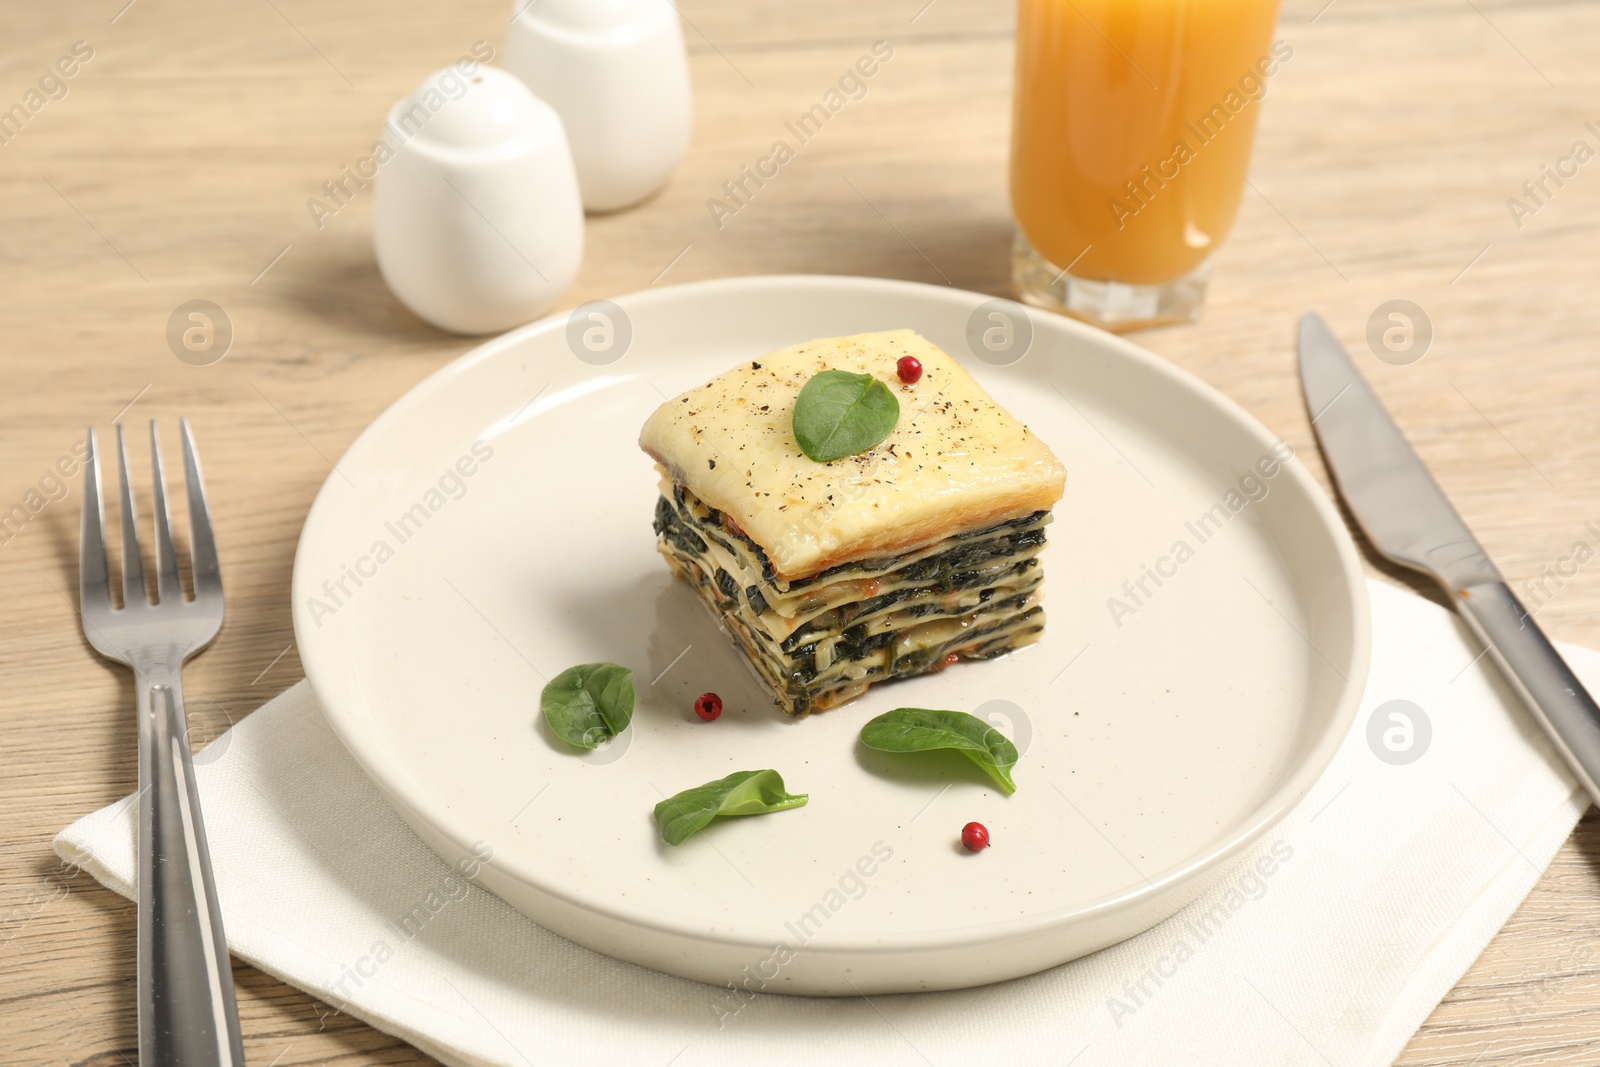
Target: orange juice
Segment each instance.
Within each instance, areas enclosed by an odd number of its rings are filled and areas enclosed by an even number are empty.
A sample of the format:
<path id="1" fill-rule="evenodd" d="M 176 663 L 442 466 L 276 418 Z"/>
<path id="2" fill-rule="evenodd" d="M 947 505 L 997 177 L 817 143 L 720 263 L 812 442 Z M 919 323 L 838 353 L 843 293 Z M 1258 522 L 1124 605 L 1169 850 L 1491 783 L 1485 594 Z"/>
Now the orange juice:
<path id="1" fill-rule="evenodd" d="M 1200 266 L 1228 232 L 1241 198 L 1256 120 L 1268 80 L 1293 53 L 1287 43 L 1272 41 L 1278 0 L 1019 0 L 1010 186 L 1013 209 L 1024 237 L 1039 255 L 1074 277 L 1148 286 L 1169 282 Z"/>

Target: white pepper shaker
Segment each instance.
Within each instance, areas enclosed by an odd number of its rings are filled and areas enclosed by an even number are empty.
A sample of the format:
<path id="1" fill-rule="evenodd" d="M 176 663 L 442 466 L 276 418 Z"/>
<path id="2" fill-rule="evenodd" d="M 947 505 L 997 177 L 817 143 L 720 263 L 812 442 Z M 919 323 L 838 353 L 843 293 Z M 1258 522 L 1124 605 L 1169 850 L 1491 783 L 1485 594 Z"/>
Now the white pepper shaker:
<path id="1" fill-rule="evenodd" d="M 513 19 L 507 31 L 505 65 L 561 115 L 571 144 L 585 207 L 596 212 L 617 210 L 645 199 L 664 184 L 687 150 L 691 125 L 691 99 L 687 60 L 678 14 L 669 0 L 513 0 Z"/>
<path id="2" fill-rule="evenodd" d="M 583 211 L 573 160 L 560 117 L 515 76 L 486 66 L 466 74 L 452 66 L 429 77 L 390 111 L 383 142 L 392 150 L 375 179 L 373 231 L 376 259 L 384 279 L 401 302 L 421 318 L 442 329 L 463 334 L 496 333 L 540 316 L 557 302 L 577 272 L 583 254 Z"/>

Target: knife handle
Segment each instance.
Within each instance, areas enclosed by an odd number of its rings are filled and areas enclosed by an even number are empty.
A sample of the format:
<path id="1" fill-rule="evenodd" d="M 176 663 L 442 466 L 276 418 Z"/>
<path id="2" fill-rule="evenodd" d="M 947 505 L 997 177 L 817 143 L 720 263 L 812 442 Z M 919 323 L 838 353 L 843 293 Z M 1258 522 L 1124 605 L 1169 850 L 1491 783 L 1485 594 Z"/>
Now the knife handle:
<path id="1" fill-rule="evenodd" d="M 1457 604 L 1466 621 L 1481 640 L 1510 683 L 1544 727 L 1582 787 L 1593 801 L 1600 805 L 1600 709 L 1520 601 L 1503 581 L 1470 585 L 1458 592 Z"/>

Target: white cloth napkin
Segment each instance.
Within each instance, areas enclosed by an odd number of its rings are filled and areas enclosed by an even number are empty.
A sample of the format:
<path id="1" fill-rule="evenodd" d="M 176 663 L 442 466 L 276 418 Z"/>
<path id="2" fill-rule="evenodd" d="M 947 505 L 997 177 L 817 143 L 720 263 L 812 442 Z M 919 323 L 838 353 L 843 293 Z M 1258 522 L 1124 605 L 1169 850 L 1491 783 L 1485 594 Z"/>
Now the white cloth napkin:
<path id="1" fill-rule="evenodd" d="M 1529 717 L 1449 612 L 1408 593 L 1373 582 L 1374 660 L 1368 690 L 1351 735 L 1307 799 L 1201 901 L 1139 937 L 1039 975 L 976 990 L 872 998 L 810 999 L 765 995 L 745 1003 L 731 992 L 602 957 L 546 931 L 447 867 L 396 817 L 332 734 L 304 681 L 280 695 L 214 742 L 198 773 L 229 944 L 234 954 L 452 1065 L 612 1064 L 627 1065 L 871 1064 L 877 1067 L 973 1064 L 1175 1065 L 1387 1065 L 1534 885 L 1588 803 Z M 127 799 L 80 819 L 56 837 L 56 851 L 120 894 L 133 893 L 135 809 Z M 1368 732 L 1374 711 L 1393 699 L 1413 702 L 1431 724 L 1431 738 L 1416 761 L 1399 766 L 1380 758 Z M 1593 689 L 1600 681 L 1600 652 L 1568 647 L 1562 653 Z M 419 902 L 436 914 L 413 938 L 398 924 Z M 1404 725 L 1384 717 L 1379 730 L 1404 749 Z"/>

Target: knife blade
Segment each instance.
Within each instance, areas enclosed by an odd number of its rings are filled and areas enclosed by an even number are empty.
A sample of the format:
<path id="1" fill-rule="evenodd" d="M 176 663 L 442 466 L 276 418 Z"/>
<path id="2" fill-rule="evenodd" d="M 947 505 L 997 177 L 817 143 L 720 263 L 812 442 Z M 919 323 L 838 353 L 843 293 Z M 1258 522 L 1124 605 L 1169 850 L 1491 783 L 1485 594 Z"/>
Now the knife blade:
<path id="1" fill-rule="evenodd" d="M 1590 798 L 1600 804 L 1600 709 L 1510 589 L 1341 344 L 1318 315 L 1308 312 L 1300 319 L 1298 349 L 1302 389 L 1321 451 L 1342 498 L 1375 549 L 1389 560 L 1430 576 L 1438 583 L 1548 735 Z"/>

